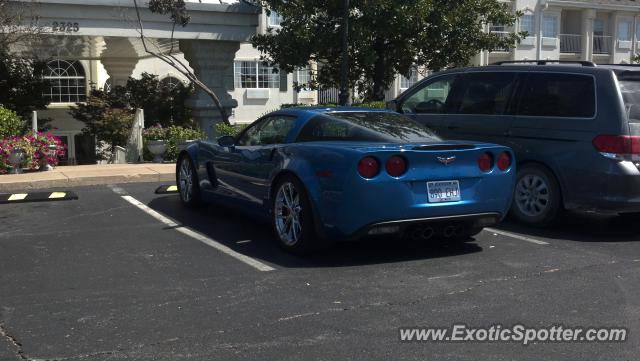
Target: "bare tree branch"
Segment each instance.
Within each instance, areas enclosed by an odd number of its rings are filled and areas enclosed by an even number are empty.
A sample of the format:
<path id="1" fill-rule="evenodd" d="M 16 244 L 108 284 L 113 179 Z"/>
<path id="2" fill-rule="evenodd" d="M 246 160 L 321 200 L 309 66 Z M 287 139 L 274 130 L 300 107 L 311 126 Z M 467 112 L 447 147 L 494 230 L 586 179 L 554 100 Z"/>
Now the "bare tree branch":
<path id="1" fill-rule="evenodd" d="M 40 25 L 36 9 L 37 5 L 35 2 L 27 3 L 21 3 L 13 2 L 9 5 L 9 0 L 0 0 L 0 49 L 6 51 L 11 47 L 21 46 L 26 49 L 29 48 L 28 43 L 38 39 L 43 35 L 51 33 L 48 29 Z"/>
<path id="2" fill-rule="evenodd" d="M 230 124 L 227 113 L 215 92 L 199 79 L 196 75 L 188 66 L 178 59 L 172 54 L 173 50 L 174 36 L 175 28 L 177 24 L 175 20 L 173 22 L 171 37 L 171 47 L 168 53 L 164 53 L 158 47 L 158 51 L 154 51 L 149 48 L 147 44 L 147 40 L 144 34 L 144 27 L 137 0 L 134 0 L 134 4 L 136 13 L 140 37 L 145 52 L 161 60 L 175 69 L 196 85 L 200 89 L 206 93 L 212 100 L 220 113 L 224 122 L 229 125 Z"/>

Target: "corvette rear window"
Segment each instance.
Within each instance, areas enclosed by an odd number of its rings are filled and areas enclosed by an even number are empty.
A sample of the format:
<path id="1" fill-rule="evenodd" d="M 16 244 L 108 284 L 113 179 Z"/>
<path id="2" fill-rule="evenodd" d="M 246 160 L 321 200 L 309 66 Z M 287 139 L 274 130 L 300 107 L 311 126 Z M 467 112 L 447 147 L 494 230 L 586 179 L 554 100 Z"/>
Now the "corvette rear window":
<path id="1" fill-rule="evenodd" d="M 400 114 L 383 112 L 337 112 L 319 115 L 309 120 L 302 129 L 298 137 L 298 142 L 321 141 L 357 141 L 401 143 L 426 141 L 439 139 L 431 130 Z"/>

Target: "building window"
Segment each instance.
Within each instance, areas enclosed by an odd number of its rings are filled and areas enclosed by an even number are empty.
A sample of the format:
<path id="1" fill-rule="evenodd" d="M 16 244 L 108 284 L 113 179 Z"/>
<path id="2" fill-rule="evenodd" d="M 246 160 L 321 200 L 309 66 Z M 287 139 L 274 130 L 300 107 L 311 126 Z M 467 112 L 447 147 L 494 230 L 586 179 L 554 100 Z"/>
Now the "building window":
<path id="1" fill-rule="evenodd" d="M 534 36 L 535 35 L 534 24 L 534 15 L 523 15 L 521 19 L 520 20 L 520 31 L 523 32 L 527 32 L 529 37 L 530 36 Z"/>
<path id="2" fill-rule="evenodd" d="M 506 31 L 506 29 L 504 25 L 496 24 L 492 24 L 489 31 L 492 33 L 502 33 Z"/>
<path id="3" fill-rule="evenodd" d="M 627 20 L 621 20 L 618 24 L 618 40 L 623 41 L 631 41 L 632 34 L 631 31 L 631 22 Z"/>
<path id="4" fill-rule="evenodd" d="M 597 36 L 604 36 L 605 34 L 605 24 L 604 20 L 600 19 L 595 19 L 594 22 L 594 35 Z"/>
<path id="5" fill-rule="evenodd" d="M 86 79 L 83 66 L 77 61 L 57 60 L 53 60 L 48 63 L 45 71 L 44 78 L 50 82 L 50 87 L 48 92 L 42 95 L 52 103 L 69 103 L 84 102 L 86 99 Z"/>
<path id="6" fill-rule="evenodd" d="M 296 72 L 296 80 L 298 84 L 298 86 L 300 86 L 305 90 L 309 90 L 309 84 L 311 83 L 312 79 L 311 73 L 311 69 L 307 66 L 307 67 L 297 69 Z"/>
<path id="7" fill-rule="evenodd" d="M 280 27 L 283 20 L 282 16 L 276 12 L 272 10 L 268 16 L 267 15 L 268 21 L 268 25 L 271 27 Z"/>
<path id="8" fill-rule="evenodd" d="M 278 73 L 274 73 L 274 67 L 265 65 L 259 61 L 236 61 L 234 64 L 234 78 L 235 88 L 280 88 L 280 78 Z"/>
<path id="9" fill-rule="evenodd" d="M 416 68 L 415 67 L 411 67 L 408 74 L 401 76 L 400 81 L 400 88 L 404 90 L 409 88 L 415 84 L 417 82 L 418 78 L 418 73 Z"/>
<path id="10" fill-rule="evenodd" d="M 552 38 L 557 38 L 558 32 L 558 27 L 557 16 L 553 15 L 545 15 L 544 14 L 542 27 L 543 27 L 542 31 L 542 35 L 543 37 Z"/>

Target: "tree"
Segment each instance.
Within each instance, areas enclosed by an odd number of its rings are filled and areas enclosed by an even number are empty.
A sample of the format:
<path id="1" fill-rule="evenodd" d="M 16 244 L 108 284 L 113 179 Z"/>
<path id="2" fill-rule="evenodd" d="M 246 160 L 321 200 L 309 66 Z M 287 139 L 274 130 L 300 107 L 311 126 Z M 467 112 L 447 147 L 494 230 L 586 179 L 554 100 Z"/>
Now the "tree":
<path id="1" fill-rule="evenodd" d="M 28 119 L 32 110 L 44 109 L 49 102 L 43 95 L 49 87 L 49 82 L 42 78 L 46 63 L 45 59 L 38 59 L 36 54 L 23 53 L 21 58 L 11 51 L 15 48 L 30 49 L 30 43 L 39 39 L 47 31 L 42 27 L 38 25 L 37 16 L 31 3 L 20 3 L 14 2 L 10 5 L 8 0 L 0 0 L 0 95 L 0 105 L 12 110 L 24 119 Z"/>
<path id="2" fill-rule="evenodd" d="M 159 80 L 157 75 L 150 74 L 145 72 L 141 75 L 140 79 L 129 78 L 127 82 L 123 96 L 131 108 L 140 108 L 145 110 L 145 118 L 150 123 L 157 123 L 165 127 L 174 126 L 181 126 L 191 128 L 195 126 L 191 117 L 191 112 L 185 105 L 186 99 L 193 90 L 193 86 L 180 83 L 172 87 Z"/>
<path id="3" fill-rule="evenodd" d="M 134 114 L 134 110 L 128 106 L 125 98 L 121 95 L 127 92 L 123 87 L 116 87 L 109 93 L 100 90 L 92 89 L 85 102 L 76 104 L 69 112 L 75 119 L 84 123 L 83 133 L 90 136 L 95 137 L 100 144 L 97 155 L 99 159 L 113 161 L 114 152 L 116 146 L 125 146 L 131 131 Z"/>
<path id="4" fill-rule="evenodd" d="M 43 72 L 46 66 L 46 62 L 36 60 L 11 57 L 7 53 L 0 50 L 0 95 L 0 105 L 12 110 L 25 120 L 30 118 L 32 110 L 45 109 L 49 102 L 44 96 L 49 87 L 49 82 L 43 78 Z"/>
<path id="5" fill-rule="evenodd" d="M 223 122 L 230 124 L 226 110 L 223 108 L 219 99 L 215 92 L 199 79 L 190 67 L 175 56 L 173 47 L 174 41 L 173 34 L 177 26 L 187 26 L 190 21 L 190 17 L 186 9 L 186 5 L 184 0 L 148 0 L 148 7 L 151 12 L 163 15 L 168 15 L 172 23 L 171 47 L 166 52 L 159 49 L 153 50 L 144 33 L 144 25 L 141 16 L 137 0 L 134 0 L 134 3 L 137 17 L 138 29 L 145 52 L 161 60 L 175 69 L 182 74 L 198 88 L 207 93 L 214 103 L 221 115 Z"/>
<path id="6" fill-rule="evenodd" d="M 498 0 L 350 0 L 349 39 L 350 86 L 355 87 L 366 100 L 383 100 L 385 91 L 397 74 L 408 74 L 412 66 L 434 70 L 467 65 L 479 51 L 513 47 L 523 34 L 512 34 L 504 38 L 485 31 L 487 24 L 513 25 L 521 13 L 512 14 L 508 5 Z M 252 37 L 252 43 L 263 53 L 262 60 L 289 72 L 307 66 L 309 62 L 318 63 L 318 69 L 309 87 L 338 87 L 340 70 L 341 19 L 343 0 L 261 0 L 267 12 L 275 11 L 283 17 L 281 28 Z"/>

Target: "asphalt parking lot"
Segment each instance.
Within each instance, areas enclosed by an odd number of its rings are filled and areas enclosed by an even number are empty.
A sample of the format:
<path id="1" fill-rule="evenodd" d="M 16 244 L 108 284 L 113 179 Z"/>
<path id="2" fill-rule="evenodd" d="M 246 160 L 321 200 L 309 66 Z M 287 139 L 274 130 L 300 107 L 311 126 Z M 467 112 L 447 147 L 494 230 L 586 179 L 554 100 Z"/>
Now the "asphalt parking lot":
<path id="1" fill-rule="evenodd" d="M 492 360 L 637 360 L 640 343 L 640 232 L 638 220 L 590 215 L 569 215 L 560 226 L 538 231 L 506 223 L 497 232 L 483 231 L 472 243 L 449 245 L 392 242 L 383 240 L 341 244 L 314 256 L 300 257 L 280 252 L 267 225 L 214 205 L 196 212 L 182 208 L 175 194 L 153 194 L 160 184 L 144 183 L 113 187 L 101 186 L 73 189 L 79 200 L 0 205 L 0 360 Z M 471 343 L 399 342 L 399 326 L 449 326 L 455 323 L 479 326 L 522 324 L 535 328 L 557 324 L 572 326 L 619 326 L 629 329 L 629 339 L 623 343 L 538 343 L 525 346 L 513 343 Z"/>

